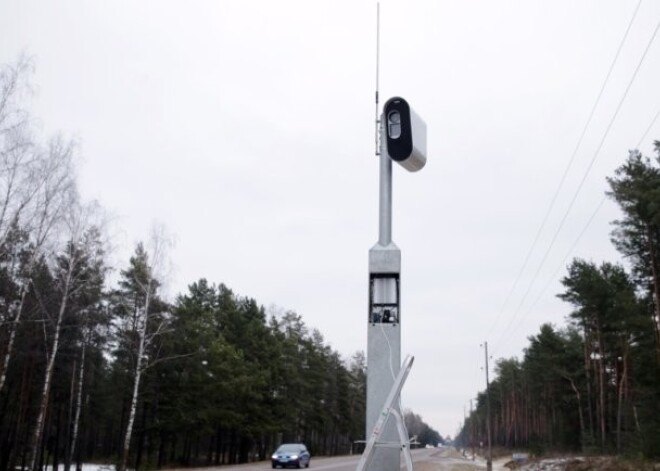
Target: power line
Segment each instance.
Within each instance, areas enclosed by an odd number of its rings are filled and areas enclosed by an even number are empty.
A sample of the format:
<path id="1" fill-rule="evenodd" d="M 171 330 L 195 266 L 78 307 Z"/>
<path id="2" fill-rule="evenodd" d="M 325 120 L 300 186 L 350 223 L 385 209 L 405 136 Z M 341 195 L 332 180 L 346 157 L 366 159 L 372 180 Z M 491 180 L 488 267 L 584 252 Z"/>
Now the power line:
<path id="1" fill-rule="evenodd" d="M 501 338 L 508 331 L 515 321 L 520 310 L 536 281 L 541 270 L 568 216 L 581 191 L 594 163 L 600 152 L 604 143 L 635 80 L 643 62 L 660 28 L 660 20 L 656 26 L 625 90 L 613 114 L 594 154 L 561 220 L 548 247 L 545 252 L 533 277 L 526 290 L 524 295 L 507 327 L 503 332 Z"/>
<path id="2" fill-rule="evenodd" d="M 538 303 L 557 276 L 560 271 L 564 268 L 567 260 L 573 252 L 602 207 L 607 198 L 606 196 L 603 196 L 601 200 L 589 218 L 581 231 L 562 260 L 546 283 L 541 291 L 534 301 L 529 307 L 523 316 L 523 318 L 527 317 Z M 521 324 L 520 322 L 516 324 L 511 332 L 512 336 Z M 499 342 L 495 347 L 495 348 L 499 347 Z"/>
<path id="3" fill-rule="evenodd" d="M 534 240 L 528 251 L 512 287 L 508 294 L 497 315 L 495 321 L 488 332 L 492 332 L 497 325 L 503 312 L 516 289 L 529 262 L 547 222 L 550 214 L 554 208 L 556 201 L 568 174 L 573 164 L 578 151 L 586 134 L 586 132 L 593 118 L 616 63 L 636 17 L 642 0 L 639 0 L 618 47 L 615 55 L 609 67 L 608 71 L 579 138 L 552 198 L 549 206 L 536 233 Z"/>
<path id="4" fill-rule="evenodd" d="M 587 221 L 561 262 L 550 277 L 537 297 L 524 314 L 523 317 L 527 317 L 538 303 L 552 283 L 556 278 L 558 274 L 565 266 L 566 261 L 573 252 L 600 210 L 608 197 L 604 195 Z M 639 148 L 642 142 L 646 137 L 660 115 L 660 109 L 659 109 L 644 132 L 638 143 L 637 148 Z M 513 335 L 517 330 L 520 325 L 518 322 L 511 334 Z"/>
<path id="5" fill-rule="evenodd" d="M 636 148 L 639 149 L 642 143 L 660 115 L 660 107 L 651 122 L 637 144 Z"/>

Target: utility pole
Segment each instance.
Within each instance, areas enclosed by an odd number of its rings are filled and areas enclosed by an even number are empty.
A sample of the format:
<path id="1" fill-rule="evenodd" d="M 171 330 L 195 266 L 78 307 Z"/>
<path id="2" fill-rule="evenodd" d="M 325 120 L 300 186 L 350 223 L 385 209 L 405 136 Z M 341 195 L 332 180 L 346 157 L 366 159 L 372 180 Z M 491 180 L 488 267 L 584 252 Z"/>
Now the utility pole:
<path id="1" fill-rule="evenodd" d="M 467 432 L 468 422 L 468 418 L 465 405 L 463 405 L 463 409 L 464 415 L 462 426 L 459 430 L 459 434 L 461 430 L 463 433 L 463 456 L 465 453 L 465 448 L 467 447 L 467 443 L 465 439 Z"/>
<path id="2" fill-rule="evenodd" d="M 474 462 L 475 456 L 474 435 L 474 424 L 472 418 L 473 410 L 473 406 L 472 399 L 470 399 L 470 440 L 472 452 L 472 459 Z"/>
<path id="3" fill-rule="evenodd" d="M 487 471 L 492 471 L 492 456 L 491 433 L 491 426 L 490 397 L 489 382 L 488 351 L 488 345 L 486 341 L 484 342 L 485 356 L 485 364 L 486 386 L 486 403 L 487 415 L 486 420 L 487 434 L 488 448 L 487 467 Z"/>

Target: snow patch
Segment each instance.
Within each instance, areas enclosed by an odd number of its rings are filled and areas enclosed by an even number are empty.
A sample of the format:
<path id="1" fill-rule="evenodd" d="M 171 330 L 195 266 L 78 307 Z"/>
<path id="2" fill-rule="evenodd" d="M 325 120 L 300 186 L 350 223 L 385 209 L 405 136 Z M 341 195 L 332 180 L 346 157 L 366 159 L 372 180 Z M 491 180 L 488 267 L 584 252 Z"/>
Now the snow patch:
<path id="1" fill-rule="evenodd" d="M 115 465 L 108 464 L 104 464 L 82 463 L 82 471 L 115 471 Z M 44 468 L 44 471 L 53 471 L 52 465 L 49 465 Z M 61 465 L 54 471 L 63 471 L 65 466 Z M 75 471 L 77 470 L 76 466 L 72 464 L 71 471 Z"/>
<path id="2" fill-rule="evenodd" d="M 531 463 L 521 466 L 517 471 L 564 471 L 569 463 L 581 462 L 585 460 L 582 458 L 577 458 L 573 457 L 571 458 L 565 458 L 545 459 L 538 462 Z"/>

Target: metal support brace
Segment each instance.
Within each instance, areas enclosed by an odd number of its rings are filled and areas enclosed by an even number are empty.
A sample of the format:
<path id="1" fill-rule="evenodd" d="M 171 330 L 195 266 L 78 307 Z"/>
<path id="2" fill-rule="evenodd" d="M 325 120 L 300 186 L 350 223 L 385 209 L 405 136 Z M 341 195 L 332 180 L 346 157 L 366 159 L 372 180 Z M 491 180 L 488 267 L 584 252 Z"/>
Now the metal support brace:
<path id="1" fill-rule="evenodd" d="M 410 451 L 410 441 L 406 431 L 402 414 L 396 408 L 403 385 L 411 369 L 414 358 L 408 354 L 392 387 L 379 417 L 368 440 L 364 451 L 357 466 L 356 471 L 365 471 L 370 462 L 377 447 L 398 448 L 403 452 L 404 460 L 406 465 L 407 471 L 413 471 L 413 466 Z M 378 439 L 390 415 L 395 419 L 399 437 L 399 442 L 379 442 Z"/>

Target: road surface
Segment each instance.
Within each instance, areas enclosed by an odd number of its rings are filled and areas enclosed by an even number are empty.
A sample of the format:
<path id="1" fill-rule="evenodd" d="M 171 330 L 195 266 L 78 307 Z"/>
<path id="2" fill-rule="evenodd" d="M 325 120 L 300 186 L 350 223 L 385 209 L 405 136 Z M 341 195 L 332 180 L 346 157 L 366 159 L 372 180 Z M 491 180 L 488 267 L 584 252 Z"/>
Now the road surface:
<path id="1" fill-rule="evenodd" d="M 452 448 L 444 447 L 445 448 L 420 449 L 412 451 L 413 467 L 415 471 L 482 471 L 486 469 L 484 461 L 473 461 L 463 457 Z M 308 471 L 355 471 L 360 455 L 331 457 L 312 457 Z M 272 471 L 270 461 L 265 461 L 240 465 L 204 468 L 196 468 L 199 471 Z M 496 464 L 493 471 L 504 469 Z M 171 470 L 172 471 L 190 471 L 191 467 L 187 469 Z M 401 469 L 405 471 L 403 460 Z"/>

